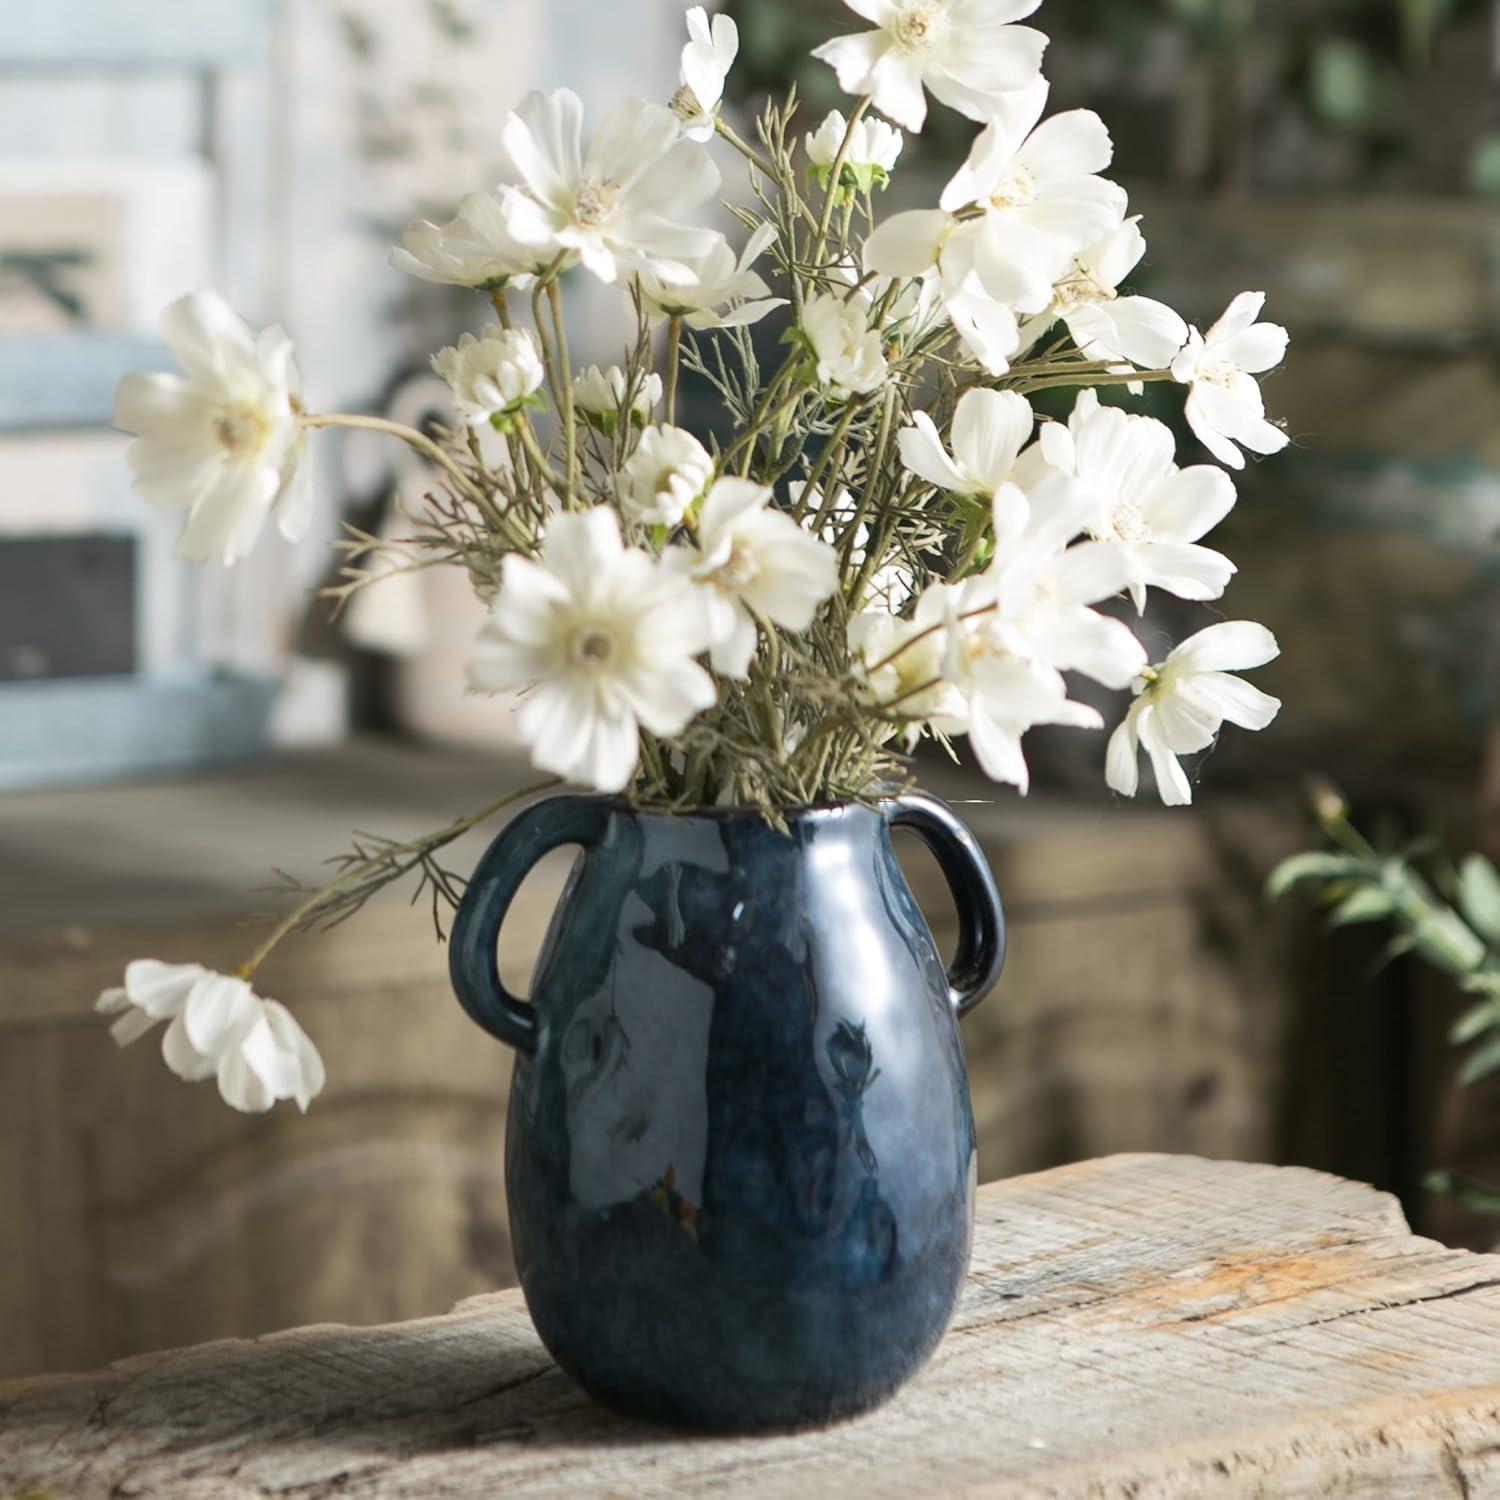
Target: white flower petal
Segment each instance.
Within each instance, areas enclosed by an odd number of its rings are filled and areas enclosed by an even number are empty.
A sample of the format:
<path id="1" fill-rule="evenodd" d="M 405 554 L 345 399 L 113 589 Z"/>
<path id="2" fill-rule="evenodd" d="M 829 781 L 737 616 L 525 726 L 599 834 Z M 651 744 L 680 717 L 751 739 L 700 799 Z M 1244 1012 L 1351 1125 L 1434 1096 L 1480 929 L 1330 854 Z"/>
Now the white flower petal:
<path id="1" fill-rule="evenodd" d="M 164 1060 L 171 1071 L 185 1081 L 194 1082 L 213 1076 L 218 1066 L 218 1058 L 206 1055 L 194 1047 L 187 1033 L 184 1018 L 179 1014 L 168 1027 L 163 1037 L 162 1052 Z"/>
<path id="2" fill-rule="evenodd" d="M 1263 625 L 1246 621 L 1226 621 L 1210 626 L 1178 645 L 1167 660 L 1189 672 L 1235 671 L 1252 669 L 1266 664 L 1280 656 L 1280 648 L 1273 634 Z"/>
<path id="3" fill-rule="evenodd" d="M 866 269 L 883 275 L 907 277 L 917 277 L 937 264 L 941 245 L 952 223 L 950 216 L 940 211 L 915 210 L 896 214 L 880 223 L 864 242 L 863 261 Z"/>
<path id="4" fill-rule="evenodd" d="M 1167 746 L 1163 738 L 1154 713 L 1148 707 L 1140 717 L 1137 732 L 1150 757 L 1159 795 L 1166 806 L 1190 805 L 1192 801 L 1191 785 L 1177 758 Z"/>
<path id="5" fill-rule="evenodd" d="M 1134 704 L 1109 739 L 1106 755 L 1106 783 L 1113 791 L 1132 798 L 1137 794 L 1139 783 L 1139 762 L 1136 726 L 1138 715 Z"/>
<path id="6" fill-rule="evenodd" d="M 1036 417 L 1028 401 L 1017 393 L 976 389 L 965 394 L 958 403 L 953 417 L 952 432 L 955 458 L 965 471 L 979 479 L 983 492 L 991 494 L 1011 477 L 1020 451 L 1031 436 Z"/>
<path id="7" fill-rule="evenodd" d="M 980 494 L 980 489 L 973 478 L 960 469 L 947 452 L 929 415 L 925 412 L 916 412 L 913 427 L 902 429 L 898 434 L 898 450 L 904 467 L 941 490 L 962 494 Z"/>
<path id="8" fill-rule="evenodd" d="M 217 1057 L 225 1050 L 237 1045 L 259 1017 L 259 1003 L 247 982 L 234 976 L 207 972 L 194 986 L 181 1013 L 187 1038 L 196 1052 L 207 1057 Z"/>
<path id="9" fill-rule="evenodd" d="M 197 964 L 169 964 L 155 960 L 134 960 L 126 967 L 124 991 L 132 1005 L 139 1007 L 154 1020 L 169 1019 L 179 1014 L 197 983 L 210 976 L 210 971 Z"/>

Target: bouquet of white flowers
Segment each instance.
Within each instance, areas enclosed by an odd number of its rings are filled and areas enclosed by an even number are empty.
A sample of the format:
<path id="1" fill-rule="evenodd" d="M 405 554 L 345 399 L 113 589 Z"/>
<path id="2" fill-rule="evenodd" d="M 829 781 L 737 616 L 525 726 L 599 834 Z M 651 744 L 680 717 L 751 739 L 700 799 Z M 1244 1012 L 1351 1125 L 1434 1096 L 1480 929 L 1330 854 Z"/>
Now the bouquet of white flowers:
<path id="1" fill-rule="evenodd" d="M 966 738 L 987 775 L 1026 791 L 1025 732 L 1044 723 L 1103 728 L 1099 711 L 1071 698 L 1066 672 L 1133 695 L 1104 757 L 1108 786 L 1133 796 L 1143 745 L 1166 803 L 1192 799 L 1178 756 L 1204 750 L 1226 722 L 1260 730 L 1279 704 L 1232 673 L 1269 662 L 1278 646 L 1262 625 L 1214 623 L 1155 664 L 1128 622 L 1097 607 L 1118 596 L 1140 612 L 1152 587 L 1195 602 L 1220 598 L 1235 565 L 1201 540 L 1233 507 L 1236 487 L 1221 467 L 1178 466 L 1172 430 L 1097 395 L 1163 381 L 1186 387 L 1186 420 L 1213 457 L 1233 469 L 1288 442 L 1266 418 L 1257 377 L 1283 359 L 1286 330 L 1259 320 L 1263 295 L 1241 294 L 1205 336 L 1165 305 L 1121 289 L 1146 248 L 1124 191 L 1105 177 L 1113 147 L 1103 121 L 1086 109 L 1045 117 L 1044 35 L 1020 23 L 1040 0 L 846 0 L 872 26 L 817 48 L 856 103 L 803 130 L 794 97 L 765 107 L 749 142 L 718 111 L 738 40 L 732 20 L 694 8 L 671 107 L 631 99 L 592 125 L 572 91 L 529 94 L 503 128 L 517 180 L 465 198 L 449 223 L 413 223 L 391 259 L 403 272 L 484 295 L 498 321 L 433 358 L 454 396 L 454 425 L 435 437 L 371 417 L 308 412 L 289 338 L 277 327 L 256 336 L 215 294 L 200 291 L 167 311 L 164 335 L 185 373 L 127 376 L 116 405 L 142 496 L 188 512 L 180 549 L 190 559 L 242 557 L 270 519 L 295 540 L 310 523 L 307 435 L 324 427 L 383 428 L 431 462 L 433 486 L 404 544 L 348 535 L 342 597 L 399 567 L 462 566 L 490 611 L 471 660 L 476 691 L 521 693 L 517 726 L 538 769 L 663 812 L 717 803 L 764 811 L 867 799 L 901 780 L 916 741 Z M 322 1064 L 290 1016 L 249 989 L 255 969 L 282 936 L 341 917 L 390 880 L 416 872 L 442 904 L 457 888 L 435 855 L 495 807 L 411 843 L 358 844 L 333 883 L 310 890 L 235 977 L 141 963 L 104 1000 L 124 1041 L 168 1019 L 167 1060 L 184 1077 L 216 1076 L 228 1102 L 249 1110 L 318 1092 Z M 926 93 L 981 125 L 968 156 L 932 208 L 880 217 L 877 199 L 926 117 Z M 631 328 L 619 365 L 572 367 L 562 283 L 580 272 L 618 288 Z M 731 212 L 747 232 L 744 250 L 693 219 L 721 187 L 715 142 L 748 183 Z M 681 372 L 711 384 L 730 424 L 721 440 L 676 425 Z M 763 369 L 749 327 L 781 307 L 789 326 L 780 362 Z M 1068 421 L 1039 420 L 1028 398 L 1059 388 L 1079 391 Z"/>

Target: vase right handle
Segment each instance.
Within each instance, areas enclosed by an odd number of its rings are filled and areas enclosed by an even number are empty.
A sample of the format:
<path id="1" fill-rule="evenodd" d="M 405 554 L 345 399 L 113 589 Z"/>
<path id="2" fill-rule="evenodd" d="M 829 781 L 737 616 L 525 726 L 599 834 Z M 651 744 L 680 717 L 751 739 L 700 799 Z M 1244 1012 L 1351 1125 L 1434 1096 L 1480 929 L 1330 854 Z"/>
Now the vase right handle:
<path id="1" fill-rule="evenodd" d="M 909 827 L 922 838 L 936 858 L 948 884 L 959 914 L 959 940 L 948 974 L 950 1001 L 960 1018 L 980 1002 L 999 978 L 1006 955 L 1006 929 L 1002 906 L 992 872 L 973 834 L 947 804 L 925 793 L 915 792 L 896 797 L 888 804 L 887 819 L 891 827 Z"/>

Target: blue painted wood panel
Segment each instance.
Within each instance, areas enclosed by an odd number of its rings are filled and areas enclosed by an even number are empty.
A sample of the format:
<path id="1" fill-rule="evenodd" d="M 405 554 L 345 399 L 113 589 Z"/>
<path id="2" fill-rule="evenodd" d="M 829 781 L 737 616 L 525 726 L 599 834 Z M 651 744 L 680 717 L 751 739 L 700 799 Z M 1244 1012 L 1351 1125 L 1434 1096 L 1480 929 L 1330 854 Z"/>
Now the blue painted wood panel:
<path id="1" fill-rule="evenodd" d="M 257 60 L 265 48 L 272 0 L 148 0 L 144 3 L 123 3 L 119 0 L 46 0 L 41 5 L 17 2 L 5 4 L 6 15 L 0 27 L 0 67 L 164 66 L 213 67 Z"/>

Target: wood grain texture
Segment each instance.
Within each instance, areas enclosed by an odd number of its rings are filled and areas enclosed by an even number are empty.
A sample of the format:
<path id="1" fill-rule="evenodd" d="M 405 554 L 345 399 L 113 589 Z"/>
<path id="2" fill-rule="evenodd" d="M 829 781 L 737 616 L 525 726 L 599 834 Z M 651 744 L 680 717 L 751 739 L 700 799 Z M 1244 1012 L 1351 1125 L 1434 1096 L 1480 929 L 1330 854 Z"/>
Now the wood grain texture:
<path id="1" fill-rule="evenodd" d="M 0 1385 L 0 1494 L 168 1500 L 352 1500 L 693 1495 L 775 1497 L 828 1493 L 866 1497 L 1157 1496 L 1473 1496 L 1500 1493 L 1500 1262 L 1412 1237 L 1392 1200 L 1370 1188 L 1308 1171 L 1174 1157 L 1122 1156 L 1057 1169 L 982 1189 L 971 1280 L 954 1325 L 930 1368 L 886 1409 L 832 1431 L 749 1440 L 688 1438 L 624 1422 L 594 1406 L 549 1362 L 515 1292 L 470 1299 L 444 1318 L 359 1330 L 330 1325 L 140 1357 L 96 1373 Z"/>

